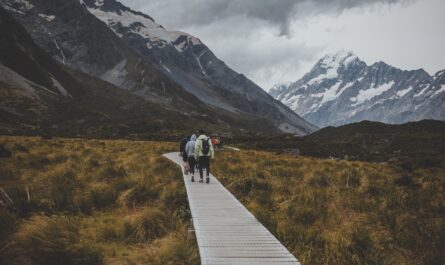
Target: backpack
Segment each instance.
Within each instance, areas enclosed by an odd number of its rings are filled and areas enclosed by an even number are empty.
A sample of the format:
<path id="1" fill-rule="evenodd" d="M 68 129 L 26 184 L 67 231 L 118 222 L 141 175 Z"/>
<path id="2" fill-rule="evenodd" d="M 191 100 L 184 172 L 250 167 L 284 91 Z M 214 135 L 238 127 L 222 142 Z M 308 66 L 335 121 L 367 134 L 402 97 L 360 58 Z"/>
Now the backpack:
<path id="1" fill-rule="evenodd" d="M 202 153 L 207 156 L 209 153 L 210 149 L 209 138 L 204 139 L 200 140 L 202 141 Z"/>

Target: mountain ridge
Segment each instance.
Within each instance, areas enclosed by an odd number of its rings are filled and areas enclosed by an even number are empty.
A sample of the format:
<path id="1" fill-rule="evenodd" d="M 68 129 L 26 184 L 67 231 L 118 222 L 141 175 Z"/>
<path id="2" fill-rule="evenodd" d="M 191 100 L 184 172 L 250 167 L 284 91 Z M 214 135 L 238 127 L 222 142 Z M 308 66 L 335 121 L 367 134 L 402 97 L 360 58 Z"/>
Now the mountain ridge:
<path id="1" fill-rule="evenodd" d="M 189 92 L 195 95 L 208 105 L 236 112 L 244 112 L 270 118 L 275 121 L 282 121 L 275 125 L 285 131 L 298 131 L 309 132 L 317 129 L 299 117 L 290 113 L 288 108 L 273 99 L 259 87 L 243 75 L 237 73 L 216 57 L 210 49 L 199 39 L 183 32 L 167 30 L 152 19 L 142 20 L 136 16 L 120 13 L 111 14 L 103 10 L 104 5 L 94 0 L 84 1 L 88 10 L 109 26 L 124 42 L 143 58 L 150 61 L 168 76 L 174 80 Z M 123 11 L 135 14 L 129 8 Z M 116 1 L 110 0 L 103 2 L 111 4 Z"/>
<path id="2" fill-rule="evenodd" d="M 193 105 L 202 105 L 209 110 L 204 115 L 215 116 L 217 124 L 230 130 L 234 129 L 291 132 L 305 135 L 318 128 L 307 122 L 281 103 L 273 98 L 241 74 L 236 73 L 224 64 L 198 39 L 185 33 L 165 30 L 162 26 L 155 23 L 153 18 L 140 12 L 134 11 L 114 0 L 95 1 L 91 0 L 69 0 L 65 1 L 55 0 L 1 0 L 0 3 L 10 3 L 9 8 L 17 8 L 18 12 L 9 11 L 28 31 L 39 46 L 61 63 L 103 80 L 156 104 L 160 104 L 168 108 L 174 108 L 196 116 L 201 115 Z M 207 55 L 221 67 L 207 68 Z M 187 104 L 187 98 L 195 98 L 200 103 Z M 120 20 L 113 24 L 108 23 L 110 18 Z M 171 39 L 167 44 L 164 39 L 167 35 Z M 181 55 L 183 50 L 189 50 L 186 56 Z M 176 106 L 171 102 L 181 102 L 180 106 Z M 140 36 L 141 32 L 149 35 Z"/>
<path id="3" fill-rule="evenodd" d="M 217 113 L 203 104 L 194 96 L 186 92 L 178 97 L 172 97 L 169 105 L 160 103 L 156 104 L 126 90 L 81 71 L 71 68 L 56 60 L 39 46 L 22 26 L 0 6 L 0 40 L 0 133 L 10 135 L 49 135 L 71 137 L 119 138 L 126 137 L 134 139 L 174 139 L 184 132 L 191 130 L 191 124 L 196 128 L 206 128 L 210 131 L 229 134 L 240 133 L 244 130 L 263 131 L 265 126 L 269 125 L 270 132 L 274 132 L 272 125 L 268 121 L 240 115 L 236 116 L 221 112 Z M 224 124 L 230 124 L 231 128 L 227 129 Z M 185 114 L 181 109 L 188 109 Z M 195 113 L 204 113 L 207 115 L 199 115 Z"/>
<path id="4" fill-rule="evenodd" d="M 300 79 L 288 85 L 277 85 L 268 92 L 277 99 L 281 101 L 309 121 L 321 127 L 333 125 L 334 126 L 365 120 L 381 121 L 387 123 L 401 123 L 426 119 L 436 119 L 441 120 L 445 119 L 445 111 L 440 111 L 441 107 L 445 107 L 445 88 L 444 71 L 440 71 L 431 77 L 424 69 L 408 70 L 402 70 L 387 64 L 381 61 L 368 65 L 351 52 L 341 51 L 338 53 L 325 56 L 316 63 L 313 68 Z"/>

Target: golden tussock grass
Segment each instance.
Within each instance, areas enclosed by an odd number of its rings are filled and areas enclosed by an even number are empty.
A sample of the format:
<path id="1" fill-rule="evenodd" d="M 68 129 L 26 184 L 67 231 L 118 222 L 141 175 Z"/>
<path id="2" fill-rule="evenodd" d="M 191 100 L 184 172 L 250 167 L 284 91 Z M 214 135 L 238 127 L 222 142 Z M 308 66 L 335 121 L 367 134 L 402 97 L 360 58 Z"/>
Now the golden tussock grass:
<path id="1" fill-rule="evenodd" d="M 46 140 L 30 137 L 0 137 L 0 143 L 11 152 L 12 156 L 0 158 L 0 186 L 4 192 L 0 196 L 0 264 L 184 264 L 199 264 L 199 259 L 196 243 L 187 239 L 187 231 L 190 217 L 185 190 L 179 168 L 160 156 L 164 153 L 177 147 L 170 143 L 115 140 L 55 139 Z"/>
<path id="2" fill-rule="evenodd" d="M 213 171 L 230 191 L 234 193 L 272 233 L 276 235 L 303 264 L 428 264 L 444 264 L 445 236 L 445 170 L 444 166 L 418 169 L 409 172 L 389 165 L 298 157 L 259 151 L 220 151 L 213 164 Z"/>

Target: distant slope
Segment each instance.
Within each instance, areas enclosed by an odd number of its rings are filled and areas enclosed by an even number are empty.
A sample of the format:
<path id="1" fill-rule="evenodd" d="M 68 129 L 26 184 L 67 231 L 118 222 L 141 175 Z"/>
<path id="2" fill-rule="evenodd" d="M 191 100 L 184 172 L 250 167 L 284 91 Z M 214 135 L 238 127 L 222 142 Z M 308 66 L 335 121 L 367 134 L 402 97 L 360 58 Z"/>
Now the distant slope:
<path id="1" fill-rule="evenodd" d="M 364 120 L 370 120 L 388 123 L 401 123 L 429 119 L 445 120 L 445 71 L 438 72 L 435 76 L 431 76 L 422 69 L 409 71 L 401 70 L 381 62 L 369 66 L 352 53 L 343 51 L 333 55 L 328 55 L 321 59 L 303 78 L 289 85 L 277 85 L 271 89 L 270 94 L 281 101 L 309 121 L 321 127 L 332 125 L 336 126 Z"/>
<path id="2" fill-rule="evenodd" d="M 337 127 L 327 127 L 304 137 L 296 137 L 292 135 L 275 137 L 276 136 L 253 136 L 237 139 L 236 143 L 244 147 L 297 154 L 318 157 L 377 162 L 408 163 L 406 166 L 412 167 L 420 165 L 426 166 L 431 164 L 444 163 L 445 159 L 445 121 L 424 120 L 417 122 L 413 122 L 397 125 L 393 125 L 376 122 L 365 121 Z"/>
<path id="3" fill-rule="evenodd" d="M 316 143 L 329 152 L 331 156 L 343 158 L 346 156 L 350 159 L 354 159 L 374 161 L 387 161 L 393 159 L 398 159 L 406 157 L 424 160 L 433 159 L 445 159 L 445 121 L 425 120 L 419 122 L 414 122 L 398 125 L 392 125 L 374 122 L 365 121 L 338 127 L 327 127 L 313 134 L 306 136 L 305 139 Z"/>

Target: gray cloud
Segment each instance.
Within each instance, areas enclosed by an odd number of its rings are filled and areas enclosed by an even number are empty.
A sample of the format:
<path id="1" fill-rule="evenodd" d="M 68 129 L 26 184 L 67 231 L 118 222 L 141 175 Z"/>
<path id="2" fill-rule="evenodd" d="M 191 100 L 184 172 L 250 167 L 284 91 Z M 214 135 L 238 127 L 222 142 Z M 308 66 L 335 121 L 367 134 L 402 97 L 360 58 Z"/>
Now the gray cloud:
<path id="1" fill-rule="evenodd" d="M 150 15 L 160 24 L 171 30 L 181 30 L 199 38 L 220 58 L 236 71 L 244 74 L 267 90 L 275 83 L 295 81 L 308 71 L 321 56 L 341 49 L 352 50 L 362 59 L 369 63 L 381 60 L 403 69 L 411 69 L 424 68 L 431 73 L 444 68 L 444 58 L 443 47 L 445 43 L 445 18 L 442 11 L 445 7 L 445 1 L 440 0 L 221 0 L 119 0 L 125 4 Z"/>
<path id="2" fill-rule="evenodd" d="M 290 31 L 290 24 L 293 19 L 322 13 L 332 13 L 339 14 L 344 10 L 359 7 L 364 7 L 376 4 L 389 4 L 403 2 L 408 2 L 413 0 L 257 0 L 253 1 L 239 0 L 156 0 L 149 1 L 140 0 L 124 0 L 124 2 L 150 13 L 159 15 L 161 22 L 169 27 L 181 25 L 183 27 L 200 26 L 213 23 L 218 22 L 236 17 L 242 17 L 251 18 L 264 21 L 275 27 L 279 30 L 279 35 L 289 35 Z"/>

